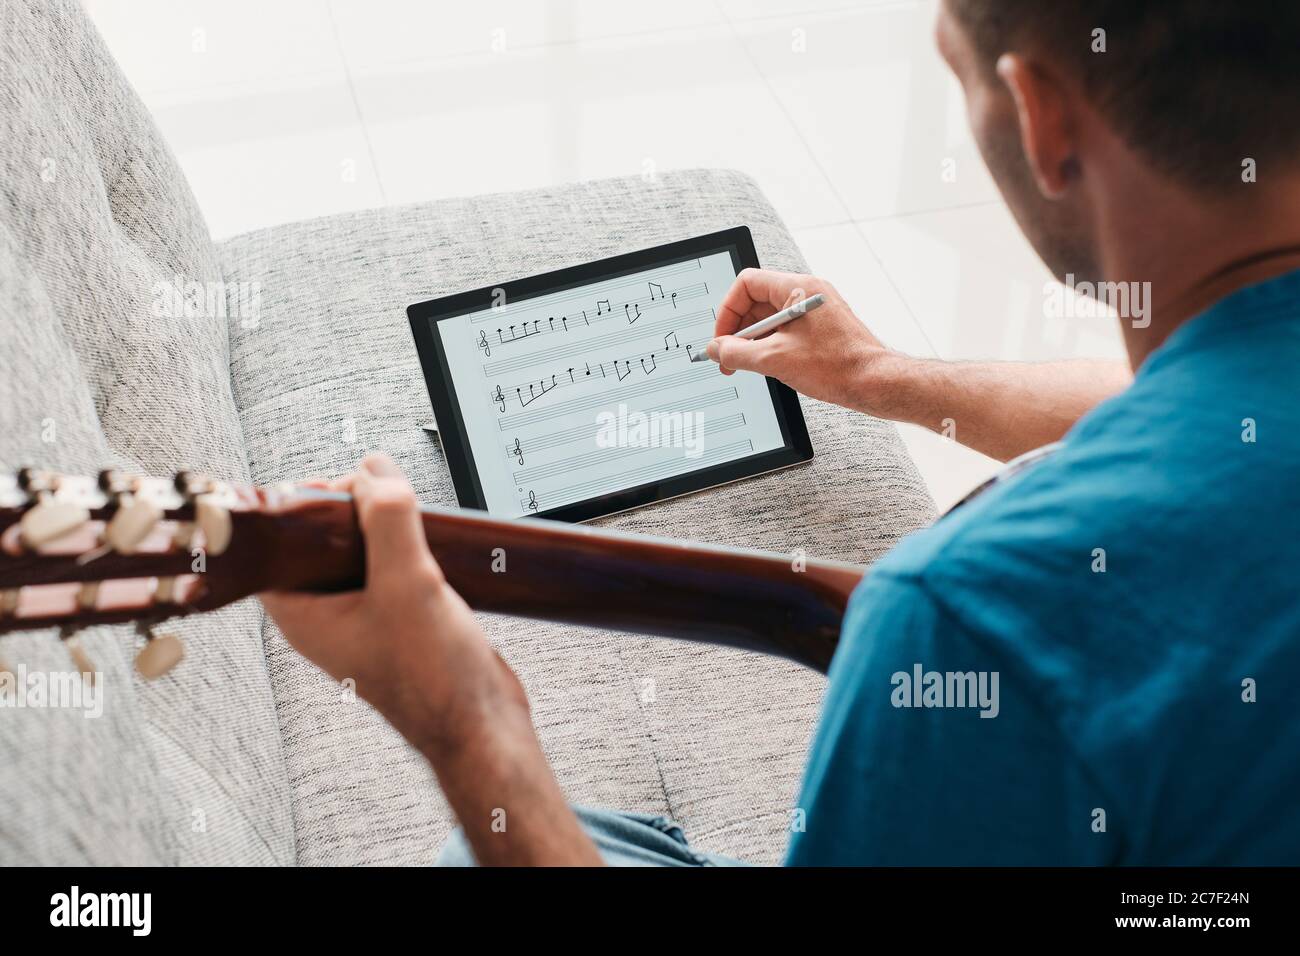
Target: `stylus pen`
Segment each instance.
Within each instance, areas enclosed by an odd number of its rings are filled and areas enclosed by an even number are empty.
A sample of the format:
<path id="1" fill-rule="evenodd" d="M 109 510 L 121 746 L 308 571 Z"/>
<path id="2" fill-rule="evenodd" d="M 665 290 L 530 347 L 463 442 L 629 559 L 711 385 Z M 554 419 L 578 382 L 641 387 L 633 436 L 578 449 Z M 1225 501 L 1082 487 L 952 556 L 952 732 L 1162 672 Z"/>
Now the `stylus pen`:
<path id="1" fill-rule="evenodd" d="M 743 329 L 735 333 L 736 337 L 751 340 L 759 337 L 797 318 L 822 306 L 826 301 L 825 294 L 818 293 Z M 691 361 L 696 362 L 708 361 L 712 359 L 705 350 L 692 354 Z"/>

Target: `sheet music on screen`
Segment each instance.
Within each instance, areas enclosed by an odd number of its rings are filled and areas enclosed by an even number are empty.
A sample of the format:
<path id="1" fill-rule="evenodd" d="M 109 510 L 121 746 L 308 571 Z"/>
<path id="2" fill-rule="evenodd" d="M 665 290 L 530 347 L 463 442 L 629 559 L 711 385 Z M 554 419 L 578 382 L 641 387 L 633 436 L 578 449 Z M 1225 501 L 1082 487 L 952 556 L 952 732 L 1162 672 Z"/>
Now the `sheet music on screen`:
<path id="1" fill-rule="evenodd" d="M 514 517 L 537 513 L 782 447 L 782 435 L 765 378 L 747 371 L 724 377 L 713 362 L 692 363 L 689 358 L 711 340 L 717 307 L 736 275 L 729 252 L 721 252 L 472 313 L 437 323 L 489 513 Z"/>

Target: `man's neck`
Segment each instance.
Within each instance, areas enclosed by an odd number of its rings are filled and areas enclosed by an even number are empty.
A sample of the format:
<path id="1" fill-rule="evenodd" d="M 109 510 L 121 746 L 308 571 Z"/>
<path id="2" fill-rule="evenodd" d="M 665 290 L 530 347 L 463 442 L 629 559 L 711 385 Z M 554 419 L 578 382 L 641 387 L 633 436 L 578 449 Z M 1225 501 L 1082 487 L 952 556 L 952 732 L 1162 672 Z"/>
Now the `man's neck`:
<path id="1" fill-rule="evenodd" d="M 1103 234 L 1114 237 L 1103 251 L 1101 267 L 1108 282 L 1137 283 L 1150 293 L 1143 295 L 1144 316 L 1120 316 L 1121 328 L 1132 368 L 1136 370 L 1178 327 L 1235 291 L 1300 268 L 1300 180 L 1293 180 L 1290 188 L 1242 184 L 1242 190 L 1260 190 L 1238 201 L 1201 201 L 1179 189 L 1150 181 L 1134 184 L 1131 195 L 1121 196 L 1103 211 Z"/>

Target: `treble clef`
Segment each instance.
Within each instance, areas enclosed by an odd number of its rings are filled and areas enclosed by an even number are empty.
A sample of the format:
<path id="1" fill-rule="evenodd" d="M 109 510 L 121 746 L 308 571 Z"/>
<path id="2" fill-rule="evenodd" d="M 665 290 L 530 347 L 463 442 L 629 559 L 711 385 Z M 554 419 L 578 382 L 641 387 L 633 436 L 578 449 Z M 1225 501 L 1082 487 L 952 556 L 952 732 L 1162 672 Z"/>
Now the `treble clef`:
<path id="1" fill-rule="evenodd" d="M 535 491 L 530 490 L 529 492 L 528 509 L 533 512 L 537 512 L 538 508 L 538 503 L 536 498 Z"/>
<path id="2" fill-rule="evenodd" d="M 516 437 L 514 446 L 509 452 L 517 456 L 518 463 L 523 466 L 524 462 L 524 459 L 519 437 Z"/>
<path id="3" fill-rule="evenodd" d="M 504 413 L 506 409 L 505 398 L 501 386 L 498 385 L 495 392 L 492 397 L 492 400 L 500 404 L 500 412 Z"/>
<path id="4" fill-rule="evenodd" d="M 478 343 L 478 347 L 482 349 L 484 357 L 490 357 L 491 352 L 489 343 L 486 337 L 486 332 L 481 330 Z"/>

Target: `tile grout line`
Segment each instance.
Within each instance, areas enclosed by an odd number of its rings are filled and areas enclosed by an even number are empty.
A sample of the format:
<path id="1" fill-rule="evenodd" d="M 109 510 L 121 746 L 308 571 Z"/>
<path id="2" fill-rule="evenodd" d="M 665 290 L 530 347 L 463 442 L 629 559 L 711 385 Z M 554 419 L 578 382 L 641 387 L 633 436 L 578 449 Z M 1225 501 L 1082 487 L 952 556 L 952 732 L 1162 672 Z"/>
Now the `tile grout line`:
<path id="1" fill-rule="evenodd" d="M 351 67 L 342 43 L 341 34 L 334 11 L 333 0 L 329 0 L 326 5 L 327 12 L 344 72 L 349 92 L 371 164 L 371 169 L 380 193 L 381 205 L 388 206 L 388 200 L 368 127 L 362 111 L 351 72 Z"/>
<path id="2" fill-rule="evenodd" d="M 835 200 L 847 216 L 855 231 L 866 246 L 869 253 L 904 308 L 909 318 L 929 348 L 933 357 L 938 358 L 938 353 L 928 335 L 917 319 L 914 312 L 860 226 L 829 174 L 813 151 L 788 110 L 739 33 L 736 25 L 721 6 L 720 0 L 714 0 L 715 5 L 747 58 L 761 79 L 778 108 L 793 130 L 801 145 L 826 182 Z"/>

